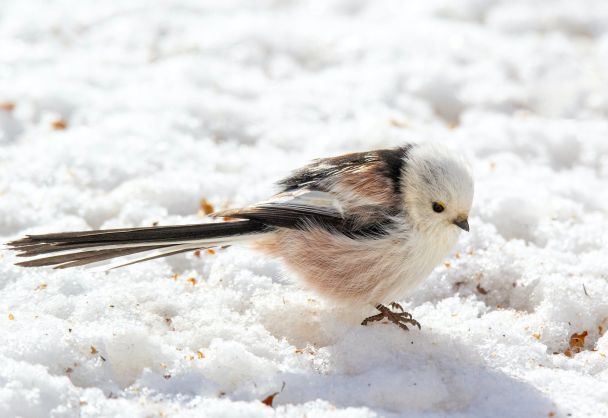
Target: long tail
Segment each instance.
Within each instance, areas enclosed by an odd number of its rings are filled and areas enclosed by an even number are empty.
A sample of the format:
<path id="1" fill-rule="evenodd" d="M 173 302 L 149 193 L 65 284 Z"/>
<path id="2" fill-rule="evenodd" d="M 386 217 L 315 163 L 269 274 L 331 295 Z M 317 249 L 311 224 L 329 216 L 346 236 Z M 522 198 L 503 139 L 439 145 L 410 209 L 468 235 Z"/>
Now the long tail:
<path id="1" fill-rule="evenodd" d="M 27 267 L 52 266 L 60 269 L 90 264 L 139 253 L 146 253 L 141 257 L 112 264 L 107 269 L 120 267 L 148 260 L 203 248 L 227 245 L 250 239 L 256 235 L 271 230 L 268 226 L 258 221 L 239 221 L 192 225 L 133 228 L 73 232 L 38 235 L 29 235 L 24 238 L 7 243 L 8 248 L 19 252 L 18 257 L 27 257 L 27 261 L 17 263 L 17 265 Z"/>

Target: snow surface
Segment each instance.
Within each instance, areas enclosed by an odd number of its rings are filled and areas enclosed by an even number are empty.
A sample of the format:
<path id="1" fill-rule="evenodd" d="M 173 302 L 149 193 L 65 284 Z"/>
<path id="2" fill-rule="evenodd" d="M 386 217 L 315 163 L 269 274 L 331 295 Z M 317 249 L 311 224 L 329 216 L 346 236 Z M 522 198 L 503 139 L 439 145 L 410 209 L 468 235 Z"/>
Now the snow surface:
<path id="1" fill-rule="evenodd" d="M 604 0 L 555 1 L 249 0 L 92 1 L 1 0 L 0 17 L 0 242 L 31 232 L 203 222 L 198 203 L 205 198 L 218 209 L 250 203 L 272 194 L 274 181 L 314 157 L 397 145 L 409 140 L 442 140 L 469 154 L 476 174 L 476 195 L 470 233 L 463 236 L 452 254 L 404 304 L 424 326 L 406 333 L 391 325 L 358 326 L 362 314 L 342 313 L 299 285 L 277 262 L 239 247 L 154 261 L 105 274 L 81 270 L 17 269 L 12 253 L 0 252 L 0 416 L 374 417 L 523 417 L 608 416 L 608 241 L 608 3 Z M 277 391 L 272 408 L 260 402 Z"/>

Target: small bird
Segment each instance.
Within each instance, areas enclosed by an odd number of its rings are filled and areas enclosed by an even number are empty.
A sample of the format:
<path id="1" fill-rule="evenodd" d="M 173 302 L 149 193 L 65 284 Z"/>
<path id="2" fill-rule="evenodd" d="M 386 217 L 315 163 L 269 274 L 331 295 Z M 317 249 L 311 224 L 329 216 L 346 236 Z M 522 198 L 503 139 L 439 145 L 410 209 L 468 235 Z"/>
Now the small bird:
<path id="1" fill-rule="evenodd" d="M 96 263 L 116 258 L 138 254 L 139 258 L 122 260 L 109 265 L 109 269 L 193 250 L 236 244 L 246 244 L 257 250 L 279 258 L 311 288 L 323 297 L 341 304 L 369 304 L 380 312 L 363 320 L 362 325 L 386 319 L 407 331 L 407 324 L 420 327 L 419 323 L 397 303 L 384 304 L 404 297 L 425 279 L 455 244 L 461 230 L 469 231 L 468 216 L 472 204 L 474 189 L 470 167 L 460 155 L 437 143 L 411 143 L 401 147 L 349 154 L 315 160 L 279 182 L 281 191 L 269 199 L 244 208 L 228 210 L 212 214 L 222 222 L 190 225 L 146 227 L 31 235 L 7 244 L 10 248 L 19 252 L 18 256 L 31 258 L 17 265 L 28 267 L 53 266 L 60 269 Z"/>

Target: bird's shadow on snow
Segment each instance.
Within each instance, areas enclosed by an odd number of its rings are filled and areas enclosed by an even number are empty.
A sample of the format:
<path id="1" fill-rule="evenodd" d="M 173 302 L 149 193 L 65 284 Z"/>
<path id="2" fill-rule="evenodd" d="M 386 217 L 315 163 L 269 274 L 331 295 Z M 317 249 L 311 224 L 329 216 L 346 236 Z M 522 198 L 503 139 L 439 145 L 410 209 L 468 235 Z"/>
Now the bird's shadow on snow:
<path id="1" fill-rule="evenodd" d="M 276 398 L 276 404 L 296 404 L 322 399 L 340 407 L 369 407 L 384 416 L 407 414 L 407 416 L 442 416 L 446 413 L 468 416 L 500 416 L 504 417 L 545 416 L 552 412 L 557 413 L 557 407 L 541 392 L 532 386 L 492 366 L 477 355 L 471 347 L 447 335 L 425 330 L 406 333 L 389 324 L 377 324 L 371 327 L 350 329 L 332 345 L 322 348 L 315 354 L 301 354 L 319 357 L 315 361 L 319 366 L 318 374 L 287 372 L 280 376 L 285 383 L 284 389 Z"/>

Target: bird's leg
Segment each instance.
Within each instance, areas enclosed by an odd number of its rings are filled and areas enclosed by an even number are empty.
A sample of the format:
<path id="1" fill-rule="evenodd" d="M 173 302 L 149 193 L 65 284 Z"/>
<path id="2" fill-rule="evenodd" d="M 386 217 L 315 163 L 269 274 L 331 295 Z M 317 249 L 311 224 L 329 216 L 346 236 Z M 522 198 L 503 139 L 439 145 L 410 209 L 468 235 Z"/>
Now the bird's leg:
<path id="1" fill-rule="evenodd" d="M 380 313 L 369 317 L 364 319 L 361 325 L 366 325 L 370 322 L 379 321 L 385 318 L 401 328 L 405 330 L 409 330 L 406 324 L 414 325 L 421 329 L 420 323 L 414 319 L 413 319 L 412 315 L 404 311 L 402 307 L 397 303 L 394 302 L 389 305 L 394 309 L 398 309 L 402 312 L 396 312 L 392 311 L 387 307 L 381 304 L 377 305 L 376 308 Z"/>

